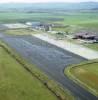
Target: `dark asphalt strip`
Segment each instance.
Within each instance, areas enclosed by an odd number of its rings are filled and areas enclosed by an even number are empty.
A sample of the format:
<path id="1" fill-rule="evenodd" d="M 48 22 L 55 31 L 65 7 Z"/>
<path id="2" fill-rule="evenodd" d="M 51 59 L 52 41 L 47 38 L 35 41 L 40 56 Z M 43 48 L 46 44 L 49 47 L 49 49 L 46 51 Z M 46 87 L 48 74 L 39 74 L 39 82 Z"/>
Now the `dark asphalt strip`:
<path id="1" fill-rule="evenodd" d="M 71 64 L 75 64 L 79 63 L 83 61 L 85 61 L 85 59 L 81 57 L 71 53 L 62 49 L 52 45 L 48 43 L 34 37 L 28 36 L 18 36 L 16 37 L 6 37 L 2 38 L 3 40 L 4 41 L 11 47 L 17 51 L 20 55 L 26 58 L 29 62 L 34 64 L 43 71 L 51 78 L 55 80 L 60 83 L 63 87 L 68 89 L 76 96 L 78 100 L 98 100 L 98 97 L 96 97 L 92 94 L 87 91 L 81 87 L 80 86 L 69 79 L 67 78 L 69 77 L 65 76 L 63 72 L 64 68 Z"/>

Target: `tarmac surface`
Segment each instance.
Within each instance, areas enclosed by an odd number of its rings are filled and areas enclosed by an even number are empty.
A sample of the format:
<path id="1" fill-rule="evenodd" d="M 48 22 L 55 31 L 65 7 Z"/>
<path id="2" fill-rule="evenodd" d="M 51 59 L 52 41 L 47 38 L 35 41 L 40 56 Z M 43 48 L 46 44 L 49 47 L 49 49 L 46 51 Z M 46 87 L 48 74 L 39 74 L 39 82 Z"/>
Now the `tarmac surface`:
<path id="1" fill-rule="evenodd" d="M 92 94 L 81 87 L 77 84 L 75 83 L 66 76 L 64 74 L 64 68 L 67 67 L 72 64 L 77 64 L 81 62 L 85 61 L 87 60 L 83 58 L 72 53 L 62 49 L 37 38 L 27 35 L 29 36 L 6 36 L 0 37 L 0 38 L 12 48 L 23 57 L 27 59 L 30 63 L 34 64 L 46 74 L 52 79 L 58 82 L 64 88 L 66 88 L 72 92 L 75 97 L 76 95 L 77 99 L 75 100 L 98 100 L 98 97 L 96 97 Z"/>

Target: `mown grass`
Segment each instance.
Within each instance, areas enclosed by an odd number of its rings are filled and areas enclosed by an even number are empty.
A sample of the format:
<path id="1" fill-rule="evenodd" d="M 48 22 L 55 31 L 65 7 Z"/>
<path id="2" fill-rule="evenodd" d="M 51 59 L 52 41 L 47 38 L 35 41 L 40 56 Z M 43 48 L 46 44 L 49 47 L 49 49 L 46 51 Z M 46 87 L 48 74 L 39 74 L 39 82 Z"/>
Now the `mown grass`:
<path id="1" fill-rule="evenodd" d="M 93 20 L 86 22 L 86 21 L 77 25 L 84 27 L 85 27 L 89 30 L 91 30 L 97 32 L 98 30 L 98 20 Z"/>
<path id="2" fill-rule="evenodd" d="M 64 22 L 62 22 L 66 25 L 76 25 L 78 28 L 78 26 L 83 27 L 85 27 L 83 28 L 89 30 L 94 31 L 98 31 L 98 13 L 96 12 L 97 13 L 91 12 L 72 12 L 74 13 L 64 16 Z"/>
<path id="3" fill-rule="evenodd" d="M 9 48 L 7 44 L 6 44 L 2 41 L 0 41 L 1 46 L 6 50 L 9 55 L 10 53 L 10 56 L 16 60 L 18 63 L 19 61 L 20 66 L 21 64 L 24 69 L 25 69 L 33 76 L 37 79 L 43 84 L 44 84 L 45 87 L 47 87 L 47 89 L 51 91 L 53 94 L 52 93 L 53 97 L 55 95 L 58 99 L 63 100 L 75 100 L 75 98 L 67 89 L 63 89 L 59 84 L 52 80 L 48 77 L 34 65 L 33 65 L 28 62 L 27 61 L 27 60 L 23 58 L 14 51 L 13 49 Z M 50 100 L 50 96 L 48 99 Z M 38 90 L 38 91 L 42 92 L 39 90 Z M 40 100 L 40 99 L 41 98 L 37 99 Z M 37 88 L 36 91 L 37 93 Z M 47 99 L 42 99 L 45 100 Z M 36 98 L 35 100 L 37 100 Z"/>
<path id="4" fill-rule="evenodd" d="M 97 96 L 98 96 L 98 60 L 94 61 L 89 61 L 89 62 L 78 65 L 74 65 L 69 67 L 70 68 L 65 69 L 65 74 L 69 76 L 69 78 L 70 78 L 78 84 L 79 84 L 83 87 L 85 88 L 92 93 Z"/>
<path id="5" fill-rule="evenodd" d="M 64 18 L 64 21 L 58 21 L 58 23 L 71 26 L 71 25 L 74 27 L 62 28 L 55 28 L 55 30 L 59 31 L 57 30 L 61 31 L 59 30 L 64 31 L 66 32 L 67 30 L 70 34 L 70 31 L 72 33 L 76 32 L 80 30 L 86 30 L 91 31 L 89 30 L 93 31 L 98 32 L 98 13 L 97 12 L 93 13 L 95 12 L 74 12 L 70 13 L 71 12 L 65 14 L 67 15 L 63 16 L 63 15 L 60 17 Z"/>
<path id="6" fill-rule="evenodd" d="M 0 47 L 0 100 L 57 100 L 57 97 L 50 91 L 37 79 L 33 76 L 26 70 L 23 68 L 21 64 L 20 64 L 7 53 L 4 48 Z"/>
<path id="7" fill-rule="evenodd" d="M 27 35 L 36 34 L 37 32 L 32 30 L 31 28 L 27 28 L 25 29 L 14 29 L 4 30 L 3 32 L 7 34 L 14 35 Z"/>
<path id="8" fill-rule="evenodd" d="M 98 51 L 98 43 L 95 43 L 91 44 L 82 44 L 85 46 L 91 49 Z"/>

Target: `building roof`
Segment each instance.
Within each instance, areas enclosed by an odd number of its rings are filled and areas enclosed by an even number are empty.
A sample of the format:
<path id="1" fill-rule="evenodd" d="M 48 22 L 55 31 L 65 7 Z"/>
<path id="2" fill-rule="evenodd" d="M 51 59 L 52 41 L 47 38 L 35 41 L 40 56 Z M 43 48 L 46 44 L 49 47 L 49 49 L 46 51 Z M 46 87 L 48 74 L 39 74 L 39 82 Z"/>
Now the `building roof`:
<path id="1" fill-rule="evenodd" d="M 76 33 L 76 35 L 85 36 L 96 36 L 96 33 L 88 32 L 79 32 L 81 33 Z"/>
<path id="2" fill-rule="evenodd" d="M 95 40 L 97 40 L 98 42 L 98 34 L 95 38 Z"/>
<path id="3" fill-rule="evenodd" d="M 42 24 L 39 22 L 32 22 L 32 25 L 35 26 Z"/>

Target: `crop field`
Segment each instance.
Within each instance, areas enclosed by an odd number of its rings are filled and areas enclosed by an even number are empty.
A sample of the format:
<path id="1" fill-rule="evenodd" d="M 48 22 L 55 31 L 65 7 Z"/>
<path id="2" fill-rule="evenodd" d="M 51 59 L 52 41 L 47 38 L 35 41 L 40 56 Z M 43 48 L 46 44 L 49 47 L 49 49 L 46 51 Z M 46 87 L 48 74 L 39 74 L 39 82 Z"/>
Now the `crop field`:
<path id="1" fill-rule="evenodd" d="M 0 100 L 33 100 L 31 99 L 36 100 L 57 100 L 57 98 L 38 80 L 34 77 L 26 70 L 15 60 L 9 55 L 11 54 L 8 54 L 1 46 L 0 49 Z"/>
<path id="2" fill-rule="evenodd" d="M 80 84 L 93 93 L 98 96 L 98 62 L 97 61 L 95 62 L 85 64 L 81 64 L 74 67 L 70 68 L 70 70 L 69 70 L 71 74 L 74 78 L 71 79 L 76 80 L 76 83 L 77 81 L 79 85 Z"/>

